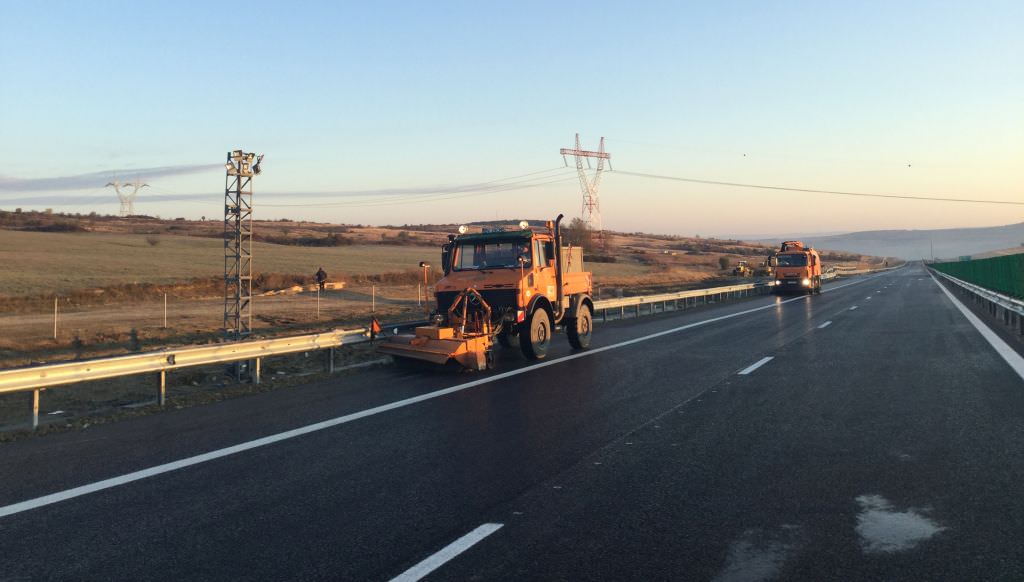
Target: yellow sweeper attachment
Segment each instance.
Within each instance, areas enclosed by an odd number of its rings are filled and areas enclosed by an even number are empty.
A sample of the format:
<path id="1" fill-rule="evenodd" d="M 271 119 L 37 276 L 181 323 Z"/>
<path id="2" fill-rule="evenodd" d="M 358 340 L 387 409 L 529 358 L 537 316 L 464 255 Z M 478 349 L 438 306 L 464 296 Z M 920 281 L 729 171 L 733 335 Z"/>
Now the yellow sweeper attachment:
<path id="1" fill-rule="evenodd" d="M 492 348 L 494 335 L 491 320 L 491 308 L 476 289 L 467 288 L 456 297 L 447 313 L 447 325 L 439 325 L 416 327 L 414 335 L 406 334 L 393 336 L 379 346 L 379 351 L 397 357 L 414 359 L 442 365 L 452 360 L 471 370 L 483 370 L 494 366 Z"/>

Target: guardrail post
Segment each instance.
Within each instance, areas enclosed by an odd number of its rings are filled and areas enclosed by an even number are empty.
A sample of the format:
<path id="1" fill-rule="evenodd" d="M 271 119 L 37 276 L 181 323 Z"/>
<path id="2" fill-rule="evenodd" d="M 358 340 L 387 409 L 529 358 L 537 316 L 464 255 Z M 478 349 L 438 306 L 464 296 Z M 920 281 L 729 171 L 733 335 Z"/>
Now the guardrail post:
<path id="1" fill-rule="evenodd" d="M 620 306 L 620 320 L 624 319 L 625 307 L 626 306 Z"/>
<path id="2" fill-rule="evenodd" d="M 253 360 L 252 379 L 252 384 L 256 385 L 260 384 L 261 380 L 261 364 L 262 358 L 257 357 Z"/>
<path id="3" fill-rule="evenodd" d="M 36 430 L 38 428 L 39 420 L 40 392 L 39 388 L 32 391 L 32 430 Z"/>
<path id="4" fill-rule="evenodd" d="M 334 373 L 335 367 L 335 348 L 331 347 L 326 350 L 327 362 L 327 373 Z"/>
<path id="5" fill-rule="evenodd" d="M 159 374 L 159 381 L 158 402 L 160 406 L 164 406 L 166 399 L 166 370 L 161 370 Z"/>
<path id="6" fill-rule="evenodd" d="M 602 323 L 608 322 L 607 321 L 607 309 L 602 309 L 601 311 L 602 319 Z"/>

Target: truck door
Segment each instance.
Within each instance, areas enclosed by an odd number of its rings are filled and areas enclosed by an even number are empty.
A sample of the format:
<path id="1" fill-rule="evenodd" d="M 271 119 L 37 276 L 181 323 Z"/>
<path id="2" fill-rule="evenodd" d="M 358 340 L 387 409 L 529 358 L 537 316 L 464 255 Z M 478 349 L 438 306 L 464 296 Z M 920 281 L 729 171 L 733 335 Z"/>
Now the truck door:
<path id="1" fill-rule="evenodd" d="M 538 267 L 539 280 L 530 282 L 538 292 L 546 296 L 553 301 L 556 295 L 555 282 L 555 269 L 552 263 L 554 259 L 554 243 L 551 241 L 546 241 L 539 239 L 535 239 L 534 242 L 535 263 Z"/>

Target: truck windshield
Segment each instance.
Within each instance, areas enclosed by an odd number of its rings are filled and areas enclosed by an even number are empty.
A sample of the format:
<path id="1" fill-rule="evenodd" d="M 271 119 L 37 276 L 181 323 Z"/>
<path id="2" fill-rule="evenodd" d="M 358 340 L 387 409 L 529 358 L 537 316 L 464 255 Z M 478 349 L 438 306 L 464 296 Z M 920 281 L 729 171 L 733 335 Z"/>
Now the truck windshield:
<path id="1" fill-rule="evenodd" d="M 507 240 L 480 242 L 467 242 L 458 245 L 453 266 L 454 270 L 472 270 L 502 268 L 519 268 L 518 257 L 522 256 L 524 260 L 523 266 L 527 268 L 531 267 L 530 241 L 526 239 Z"/>
<path id="2" fill-rule="evenodd" d="M 777 255 L 777 265 L 780 267 L 799 267 L 807 265 L 807 255 L 802 253 L 798 254 L 781 254 Z"/>

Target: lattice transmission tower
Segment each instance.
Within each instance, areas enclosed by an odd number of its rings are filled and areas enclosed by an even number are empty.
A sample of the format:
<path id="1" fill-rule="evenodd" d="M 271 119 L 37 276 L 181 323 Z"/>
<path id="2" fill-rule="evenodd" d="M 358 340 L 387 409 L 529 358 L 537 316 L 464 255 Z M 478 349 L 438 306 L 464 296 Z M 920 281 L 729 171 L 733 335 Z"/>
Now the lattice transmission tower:
<path id="1" fill-rule="evenodd" d="M 128 216 L 135 215 L 135 209 L 134 204 L 139 190 L 144 187 L 149 187 L 149 184 L 141 183 L 137 178 L 134 182 L 128 183 L 123 183 L 115 179 L 114 181 L 108 183 L 105 187 L 113 187 L 120 203 L 119 215 L 123 217 Z M 131 192 L 122 191 L 122 188 L 130 188 Z"/>
<path id="2" fill-rule="evenodd" d="M 567 166 L 568 164 L 566 157 L 570 155 L 575 157 L 582 194 L 582 205 L 581 216 L 589 228 L 599 240 L 603 238 L 602 233 L 603 229 L 598 192 L 606 159 L 611 170 L 610 154 L 604 151 L 605 143 L 605 138 L 601 136 L 598 151 L 582 150 L 580 142 L 580 137 L 578 132 L 575 137 L 575 148 L 561 148 L 560 152 Z M 590 162 L 591 158 L 598 159 L 593 177 L 588 176 L 587 169 L 592 169 Z M 583 168 L 585 160 L 587 168 Z"/>
<path id="3" fill-rule="evenodd" d="M 236 150 L 227 153 L 224 210 L 224 277 L 225 285 L 224 308 L 224 323 L 225 337 L 231 341 L 248 337 L 252 328 L 252 291 L 253 177 L 261 173 L 260 164 L 264 156 Z"/>

